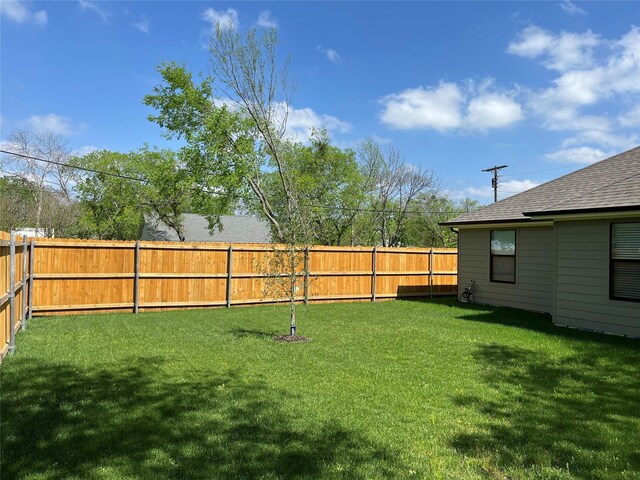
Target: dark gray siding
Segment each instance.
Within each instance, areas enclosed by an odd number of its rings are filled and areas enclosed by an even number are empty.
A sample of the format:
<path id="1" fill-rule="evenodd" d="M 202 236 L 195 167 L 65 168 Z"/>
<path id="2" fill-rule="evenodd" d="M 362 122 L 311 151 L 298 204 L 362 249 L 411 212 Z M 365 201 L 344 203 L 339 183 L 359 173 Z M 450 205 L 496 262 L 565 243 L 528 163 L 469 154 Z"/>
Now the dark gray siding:
<path id="1" fill-rule="evenodd" d="M 557 246 L 556 303 L 554 323 L 609 332 L 613 333 L 640 337 L 640 302 L 613 300 L 609 299 L 609 263 L 610 221 L 566 221 L 556 223 Z M 640 221 L 639 219 L 622 221 Z"/>
<path id="2" fill-rule="evenodd" d="M 552 312 L 554 241 L 553 227 L 529 227 L 516 229 L 516 284 L 490 282 L 490 229 L 459 229 L 459 294 L 472 279 L 476 282 L 475 299 L 477 303 L 506 306 L 548 313 Z"/>

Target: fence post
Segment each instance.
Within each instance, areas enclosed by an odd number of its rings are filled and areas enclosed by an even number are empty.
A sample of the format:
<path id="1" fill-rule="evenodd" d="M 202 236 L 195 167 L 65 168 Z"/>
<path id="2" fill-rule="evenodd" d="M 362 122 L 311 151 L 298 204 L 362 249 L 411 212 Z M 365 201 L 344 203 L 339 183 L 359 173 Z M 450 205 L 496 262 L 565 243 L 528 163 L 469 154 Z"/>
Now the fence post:
<path id="1" fill-rule="evenodd" d="M 15 275 L 16 265 L 15 258 L 16 254 L 15 249 L 15 233 L 12 229 L 10 233 L 10 287 L 9 291 L 10 299 L 10 309 L 9 313 L 10 317 L 10 333 L 8 351 L 11 355 L 15 349 Z"/>
<path id="2" fill-rule="evenodd" d="M 134 293 L 133 291 L 134 314 L 138 314 L 139 310 L 139 278 L 140 274 L 139 270 L 140 256 L 140 246 L 139 241 L 135 241 L 134 258 Z"/>
<path id="3" fill-rule="evenodd" d="M 29 319 L 33 318 L 33 301 L 34 277 L 34 261 L 35 243 L 34 238 L 31 238 L 30 244 L 29 265 L 29 286 L 28 293 L 29 297 L 28 302 L 28 315 Z"/>
<path id="4" fill-rule="evenodd" d="M 376 280 L 377 258 L 377 246 L 374 246 L 372 252 L 372 285 L 371 290 L 372 302 L 376 302 Z"/>
<path id="5" fill-rule="evenodd" d="M 430 298 L 433 298 L 433 281 L 434 277 L 433 275 L 434 267 L 433 269 L 434 255 L 433 248 L 430 248 L 429 255 L 429 274 L 430 294 Z"/>
<path id="6" fill-rule="evenodd" d="M 304 304 L 308 306 L 309 296 L 309 246 L 307 245 L 305 249 L 304 266 Z"/>
<path id="7" fill-rule="evenodd" d="M 23 264 L 22 275 L 22 283 L 21 281 L 22 288 L 21 293 L 22 291 L 22 304 L 21 327 L 22 331 L 26 330 L 27 306 L 27 236 L 23 236 L 22 255 Z"/>
<path id="8" fill-rule="evenodd" d="M 226 297 L 226 307 L 229 308 L 231 307 L 232 283 L 232 270 L 233 248 L 230 244 L 228 251 L 227 262 L 227 274 Z"/>

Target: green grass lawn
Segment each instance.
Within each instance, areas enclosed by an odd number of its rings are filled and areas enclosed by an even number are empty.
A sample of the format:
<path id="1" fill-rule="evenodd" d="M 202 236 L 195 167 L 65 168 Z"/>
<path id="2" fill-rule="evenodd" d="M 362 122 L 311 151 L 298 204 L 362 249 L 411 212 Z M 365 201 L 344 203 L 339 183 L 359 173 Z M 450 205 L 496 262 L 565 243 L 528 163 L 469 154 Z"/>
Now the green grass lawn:
<path id="1" fill-rule="evenodd" d="M 449 299 L 430 302 L 412 301 L 308 306 L 299 308 L 299 333 L 313 338 L 309 343 L 286 344 L 273 342 L 272 335 L 288 331 L 287 308 L 274 306 L 158 313 L 40 318 L 29 322 L 28 331 L 17 336 L 17 352 L 1 365 L 1 479 L 191 479 L 361 478 L 640 479 L 640 341 L 554 328 L 547 316 L 506 309 L 475 306 L 465 307 Z"/>

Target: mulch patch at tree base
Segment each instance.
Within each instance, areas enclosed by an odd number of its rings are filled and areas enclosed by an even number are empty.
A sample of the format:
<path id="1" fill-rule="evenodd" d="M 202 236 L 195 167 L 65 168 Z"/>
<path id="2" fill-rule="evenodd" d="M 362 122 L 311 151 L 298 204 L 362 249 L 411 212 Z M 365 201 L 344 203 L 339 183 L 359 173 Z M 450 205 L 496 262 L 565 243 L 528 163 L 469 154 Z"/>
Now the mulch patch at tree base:
<path id="1" fill-rule="evenodd" d="M 279 342 L 307 342 L 311 340 L 309 337 L 302 336 L 296 335 L 277 335 L 273 337 L 273 340 Z"/>

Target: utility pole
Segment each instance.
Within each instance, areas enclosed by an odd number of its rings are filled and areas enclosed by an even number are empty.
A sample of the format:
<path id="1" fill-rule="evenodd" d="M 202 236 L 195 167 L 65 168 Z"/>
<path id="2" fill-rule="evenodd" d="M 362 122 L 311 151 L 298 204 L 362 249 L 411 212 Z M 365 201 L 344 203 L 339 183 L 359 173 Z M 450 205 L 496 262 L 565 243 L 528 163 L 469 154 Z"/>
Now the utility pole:
<path id="1" fill-rule="evenodd" d="M 494 202 L 497 202 L 498 180 L 499 176 L 497 172 L 506 167 L 507 169 L 508 165 L 503 165 L 497 166 L 496 164 L 496 166 L 482 170 L 482 172 L 493 172 L 492 185 L 492 187 L 494 191 Z"/>

